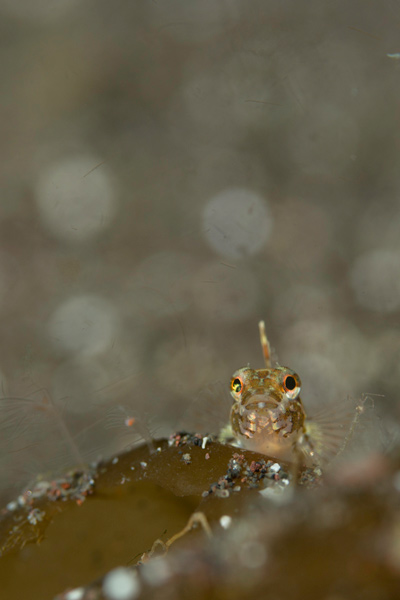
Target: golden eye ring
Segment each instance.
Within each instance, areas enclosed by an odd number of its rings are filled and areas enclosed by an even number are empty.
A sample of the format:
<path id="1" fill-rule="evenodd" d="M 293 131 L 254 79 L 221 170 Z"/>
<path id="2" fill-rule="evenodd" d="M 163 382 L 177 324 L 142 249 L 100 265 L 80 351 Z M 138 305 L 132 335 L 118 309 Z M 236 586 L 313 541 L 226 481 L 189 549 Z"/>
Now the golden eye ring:
<path id="1" fill-rule="evenodd" d="M 297 382 L 294 376 L 290 374 L 288 374 L 284 377 L 283 384 L 285 391 L 289 392 L 293 392 L 297 386 Z"/>
<path id="2" fill-rule="evenodd" d="M 292 400 L 296 399 L 300 392 L 301 387 L 300 381 L 297 375 L 289 373 L 284 376 L 283 381 L 283 388 L 285 392 L 287 397 Z"/>
<path id="3" fill-rule="evenodd" d="M 237 377 L 231 380 L 231 390 L 236 394 L 240 394 L 243 389 L 243 383 L 241 379 Z"/>

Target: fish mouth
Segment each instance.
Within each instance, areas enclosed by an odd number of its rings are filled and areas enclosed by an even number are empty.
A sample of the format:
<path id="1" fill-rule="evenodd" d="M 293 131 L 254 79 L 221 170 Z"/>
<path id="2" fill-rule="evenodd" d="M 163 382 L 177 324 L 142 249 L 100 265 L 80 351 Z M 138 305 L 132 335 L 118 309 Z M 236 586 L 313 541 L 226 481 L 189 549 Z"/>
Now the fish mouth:
<path id="1" fill-rule="evenodd" d="M 272 391 L 269 393 L 259 393 L 256 389 L 255 391 L 247 394 L 245 398 L 243 398 L 241 404 L 244 409 L 259 412 L 261 413 L 268 410 L 275 409 L 282 404 L 282 398 L 277 394 Z"/>

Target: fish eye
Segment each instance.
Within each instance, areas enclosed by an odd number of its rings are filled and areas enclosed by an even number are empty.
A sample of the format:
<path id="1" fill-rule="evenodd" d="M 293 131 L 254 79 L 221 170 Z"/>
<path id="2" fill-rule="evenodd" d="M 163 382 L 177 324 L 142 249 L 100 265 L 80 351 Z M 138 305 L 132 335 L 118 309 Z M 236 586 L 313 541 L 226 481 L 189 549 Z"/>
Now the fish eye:
<path id="1" fill-rule="evenodd" d="M 232 391 L 236 393 L 240 393 L 242 391 L 243 385 L 243 384 L 240 378 L 234 378 L 231 383 L 231 387 Z"/>
<path id="2" fill-rule="evenodd" d="M 299 378 L 296 375 L 286 374 L 283 380 L 283 387 L 285 391 L 288 398 L 292 400 L 296 399 L 300 392 L 301 386 Z"/>
<path id="3" fill-rule="evenodd" d="M 284 379 L 283 384 L 284 386 L 287 391 L 292 391 L 298 386 L 294 377 L 290 375 L 286 375 Z"/>

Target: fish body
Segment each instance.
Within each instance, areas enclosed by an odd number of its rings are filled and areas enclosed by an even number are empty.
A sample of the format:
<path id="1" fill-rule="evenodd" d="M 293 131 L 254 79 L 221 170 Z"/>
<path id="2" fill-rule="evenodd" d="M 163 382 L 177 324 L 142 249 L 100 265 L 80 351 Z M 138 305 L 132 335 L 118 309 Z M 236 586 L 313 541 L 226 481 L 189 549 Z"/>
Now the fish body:
<path id="1" fill-rule="evenodd" d="M 281 367 L 256 370 L 246 367 L 235 372 L 232 377 L 231 386 L 231 394 L 235 401 L 231 409 L 230 422 L 232 433 L 239 445 L 248 449 L 279 458 L 289 459 L 295 449 L 306 437 L 306 414 L 300 396 L 301 382 L 299 376 L 293 371 L 286 367 Z"/>
<path id="2" fill-rule="evenodd" d="M 335 410 L 324 410 L 312 418 L 307 415 L 300 396 L 301 382 L 299 375 L 288 367 L 278 366 L 272 367 L 270 357 L 270 347 L 265 332 L 264 322 L 260 322 L 260 336 L 266 367 L 262 369 L 242 368 L 236 371 L 231 378 L 231 395 L 234 400 L 230 413 L 230 424 L 221 431 L 221 439 L 232 442 L 238 446 L 280 459 L 303 463 L 307 465 L 319 465 L 335 456 L 346 445 L 346 436 L 354 419 L 354 410 L 349 406 Z"/>

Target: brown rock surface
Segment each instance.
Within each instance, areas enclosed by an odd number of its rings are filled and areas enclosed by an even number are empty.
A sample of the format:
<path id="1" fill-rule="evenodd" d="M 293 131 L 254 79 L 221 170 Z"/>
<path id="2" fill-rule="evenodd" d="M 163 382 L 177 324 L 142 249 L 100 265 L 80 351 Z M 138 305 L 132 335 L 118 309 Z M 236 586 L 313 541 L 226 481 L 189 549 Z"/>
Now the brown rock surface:
<path id="1" fill-rule="evenodd" d="M 153 454 L 144 445 L 99 466 L 92 473 L 58 480 L 24 495 L 26 504 L 17 508 L 12 504 L 3 512 L 0 527 L 3 554 L 0 560 L 0 579 L 6 600 L 25 598 L 46 600 L 56 596 L 66 600 L 112 598 L 114 578 L 127 577 L 131 584 L 130 598 L 242 598 L 247 597 L 297 599 L 342 598 L 395 599 L 400 589 L 400 523 L 397 460 L 384 459 L 385 467 L 373 486 L 368 478 L 351 486 L 340 482 L 340 469 L 328 483 L 321 484 L 319 469 L 304 471 L 299 479 L 304 485 L 295 486 L 289 466 L 250 452 L 240 452 L 236 449 L 199 436 L 177 434 L 169 440 L 156 441 Z M 160 539 L 165 543 L 185 527 L 194 512 L 201 512 L 213 532 L 210 540 L 201 526 L 194 527 L 173 543 L 165 555 L 161 543 L 151 552 L 154 541 Z M 106 572 L 121 566 L 123 571 Z"/>

